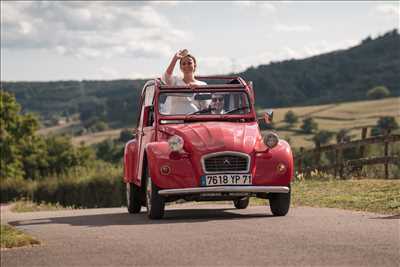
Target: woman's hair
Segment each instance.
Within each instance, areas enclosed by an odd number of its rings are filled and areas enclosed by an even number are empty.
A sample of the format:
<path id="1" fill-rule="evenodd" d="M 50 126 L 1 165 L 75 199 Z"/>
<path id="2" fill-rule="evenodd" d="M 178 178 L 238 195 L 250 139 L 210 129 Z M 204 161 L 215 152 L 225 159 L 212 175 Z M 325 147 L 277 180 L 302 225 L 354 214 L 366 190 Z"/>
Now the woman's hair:
<path id="1" fill-rule="evenodd" d="M 180 65 L 181 67 L 182 60 L 187 57 L 192 58 L 194 62 L 194 65 L 197 66 L 196 59 L 193 55 L 189 54 L 187 54 L 187 55 L 181 58 L 180 61 Z"/>

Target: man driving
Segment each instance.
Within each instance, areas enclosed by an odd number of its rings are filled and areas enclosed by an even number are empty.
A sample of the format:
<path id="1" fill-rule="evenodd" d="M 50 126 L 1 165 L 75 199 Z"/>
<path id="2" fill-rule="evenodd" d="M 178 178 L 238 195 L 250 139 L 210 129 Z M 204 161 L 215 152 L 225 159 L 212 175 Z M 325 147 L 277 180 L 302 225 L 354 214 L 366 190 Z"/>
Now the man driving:
<path id="1" fill-rule="evenodd" d="M 211 100 L 210 109 L 211 107 L 211 114 L 223 114 L 225 113 L 224 108 L 224 95 L 219 93 L 216 93 L 212 95 Z"/>

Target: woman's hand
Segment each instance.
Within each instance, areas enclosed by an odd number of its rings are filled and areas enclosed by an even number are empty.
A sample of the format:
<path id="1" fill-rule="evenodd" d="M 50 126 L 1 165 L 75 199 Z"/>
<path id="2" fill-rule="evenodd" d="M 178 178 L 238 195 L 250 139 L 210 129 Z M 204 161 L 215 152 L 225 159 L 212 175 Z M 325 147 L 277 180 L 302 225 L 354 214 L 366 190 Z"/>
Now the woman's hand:
<path id="1" fill-rule="evenodd" d="M 189 83 L 188 85 L 192 90 L 197 88 L 197 85 L 193 83 Z"/>
<path id="2" fill-rule="evenodd" d="M 186 49 L 181 49 L 183 50 L 179 50 L 174 56 L 176 59 L 180 59 L 184 57 L 188 54 L 188 50 Z"/>

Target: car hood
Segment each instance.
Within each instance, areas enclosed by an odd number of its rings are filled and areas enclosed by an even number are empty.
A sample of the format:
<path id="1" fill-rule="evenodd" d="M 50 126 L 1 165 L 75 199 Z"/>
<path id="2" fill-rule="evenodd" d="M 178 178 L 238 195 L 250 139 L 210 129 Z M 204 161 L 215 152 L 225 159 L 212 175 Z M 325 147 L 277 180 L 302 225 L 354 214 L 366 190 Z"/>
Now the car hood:
<path id="1" fill-rule="evenodd" d="M 185 143 L 184 148 L 189 152 L 193 152 L 208 153 L 220 151 L 237 151 L 245 153 L 250 153 L 254 150 L 255 144 L 261 140 L 261 136 L 256 122 L 237 123 L 231 122 L 201 122 L 197 123 L 194 123 L 178 125 L 164 125 L 160 127 L 160 130 L 171 135 L 175 134 L 181 136 L 184 140 Z"/>

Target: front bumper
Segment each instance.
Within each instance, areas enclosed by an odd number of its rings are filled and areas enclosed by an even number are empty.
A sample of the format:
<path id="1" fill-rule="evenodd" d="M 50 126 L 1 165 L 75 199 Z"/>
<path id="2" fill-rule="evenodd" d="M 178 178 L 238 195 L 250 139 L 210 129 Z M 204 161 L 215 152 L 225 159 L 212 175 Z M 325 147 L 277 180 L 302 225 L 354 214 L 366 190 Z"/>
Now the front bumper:
<path id="1" fill-rule="evenodd" d="M 197 187 L 193 188 L 171 189 L 164 189 L 158 191 L 159 195 L 165 196 L 184 195 L 202 194 L 215 193 L 289 193 L 290 189 L 286 186 L 215 186 L 211 187 Z"/>

